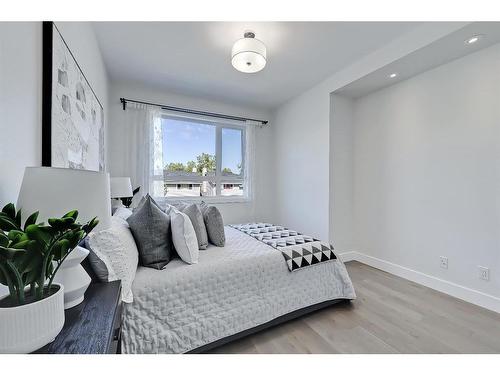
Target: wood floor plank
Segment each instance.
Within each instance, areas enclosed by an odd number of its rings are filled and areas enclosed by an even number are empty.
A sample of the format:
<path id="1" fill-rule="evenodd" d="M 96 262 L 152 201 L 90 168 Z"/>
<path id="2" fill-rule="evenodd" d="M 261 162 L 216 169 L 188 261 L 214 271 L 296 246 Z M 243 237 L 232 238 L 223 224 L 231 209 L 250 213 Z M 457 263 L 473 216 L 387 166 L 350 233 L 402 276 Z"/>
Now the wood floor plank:
<path id="1" fill-rule="evenodd" d="M 500 315 L 420 285 L 357 262 L 350 262 L 346 265 L 354 285 L 358 298 L 352 302 L 333 306 L 214 349 L 211 353 L 464 353 L 500 353 Z"/>

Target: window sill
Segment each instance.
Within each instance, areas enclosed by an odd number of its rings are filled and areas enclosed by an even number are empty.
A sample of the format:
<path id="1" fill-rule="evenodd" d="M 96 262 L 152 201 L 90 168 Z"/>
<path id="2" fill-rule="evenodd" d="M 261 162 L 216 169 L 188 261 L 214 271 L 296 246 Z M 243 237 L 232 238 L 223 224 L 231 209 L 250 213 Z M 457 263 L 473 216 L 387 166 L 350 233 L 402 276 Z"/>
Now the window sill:
<path id="1" fill-rule="evenodd" d="M 155 197 L 154 199 L 159 201 L 163 201 L 167 203 L 171 202 L 180 201 L 197 203 L 201 203 L 203 201 L 209 204 L 224 204 L 247 203 L 251 203 L 251 199 L 244 197 L 167 197 Z"/>

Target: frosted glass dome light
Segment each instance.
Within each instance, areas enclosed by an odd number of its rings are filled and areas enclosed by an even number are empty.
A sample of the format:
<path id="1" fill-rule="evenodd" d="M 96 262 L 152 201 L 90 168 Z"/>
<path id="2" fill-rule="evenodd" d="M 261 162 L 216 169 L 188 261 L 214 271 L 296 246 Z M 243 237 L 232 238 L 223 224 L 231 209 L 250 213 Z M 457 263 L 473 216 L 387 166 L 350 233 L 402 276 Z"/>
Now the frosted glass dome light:
<path id="1" fill-rule="evenodd" d="M 237 70 L 244 73 L 254 73 L 263 69 L 266 64 L 266 47 L 263 42 L 255 38 L 255 34 L 252 32 L 245 32 L 244 37 L 235 42 L 232 49 L 231 60 L 233 67 Z"/>

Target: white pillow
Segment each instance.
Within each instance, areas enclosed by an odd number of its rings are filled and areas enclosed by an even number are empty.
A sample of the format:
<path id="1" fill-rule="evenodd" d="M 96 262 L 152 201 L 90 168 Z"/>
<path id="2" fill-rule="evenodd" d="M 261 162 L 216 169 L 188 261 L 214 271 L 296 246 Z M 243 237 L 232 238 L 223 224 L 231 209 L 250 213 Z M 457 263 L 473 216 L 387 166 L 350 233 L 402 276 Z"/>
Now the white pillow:
<path id="1" fill-rule="evenodd" d="M 127 220 L 128 217 L 132 215 L 133 212 L 129 209 L 125 207 L 118 207 L 113 214 L 114 217 L 117 217 L 123 219 L 123 220 Z"/>
<path id="2" fill-rule="evenodd" d="M 111 219 L 112 226 L 108 229 L 96 232 L 91 232 L 88 237 L 88 243 L 91 249 L 97 257 L 101 259 L 108 269 L 108 281 L 121 280 L 122 284 L 122 301 L 128 303 L 133 302 L 133 296 L 131 288 L 137 269 L 139 256 L 137 246 L 130 230 L 125 220 L 115 216 L 114 215 Z"/>
<path id="3" fill-rule="evenodd" d="M 194 228 L 189 217 L 185 214 L 175 209 L 171 209 L 169 212 L 170 216 L 173 244 L 178 254 L 183 261 L 189 264 L 193 264 L 198 263 L 199 251 L 198 242 Z"/>

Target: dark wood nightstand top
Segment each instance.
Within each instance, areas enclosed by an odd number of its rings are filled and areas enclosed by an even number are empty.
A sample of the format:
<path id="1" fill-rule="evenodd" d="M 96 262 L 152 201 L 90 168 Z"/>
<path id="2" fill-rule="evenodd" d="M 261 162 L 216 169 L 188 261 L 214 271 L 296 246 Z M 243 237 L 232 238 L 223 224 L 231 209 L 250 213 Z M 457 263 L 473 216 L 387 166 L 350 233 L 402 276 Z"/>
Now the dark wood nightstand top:
<path id="1" fill-rule="evenodd" d="M 121 315 L 121 281 L 113 281 L 115 282 L 91 284 L 86 292 L 84 301 L 80 304 L 65 311 L 65 323 L 63 329 L 53 342 L 36 351 L 35 353 L 48 354 L 96 354 L 115 353 L 120 351 Z"/>

